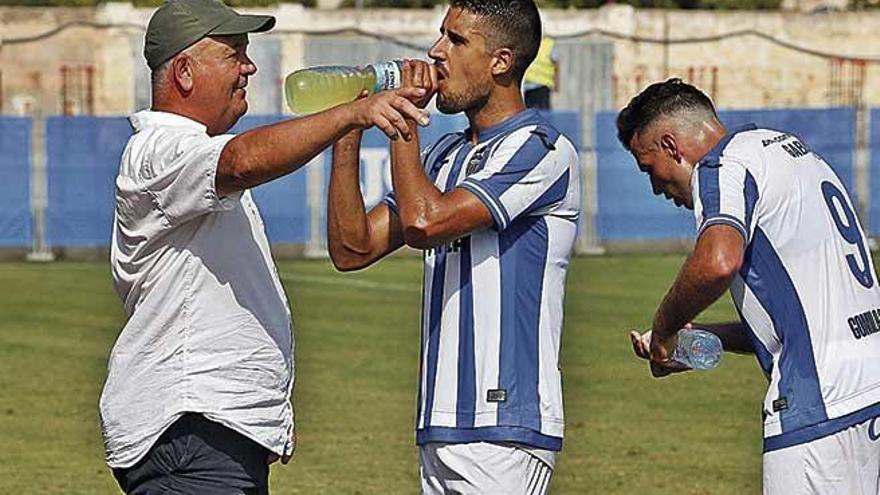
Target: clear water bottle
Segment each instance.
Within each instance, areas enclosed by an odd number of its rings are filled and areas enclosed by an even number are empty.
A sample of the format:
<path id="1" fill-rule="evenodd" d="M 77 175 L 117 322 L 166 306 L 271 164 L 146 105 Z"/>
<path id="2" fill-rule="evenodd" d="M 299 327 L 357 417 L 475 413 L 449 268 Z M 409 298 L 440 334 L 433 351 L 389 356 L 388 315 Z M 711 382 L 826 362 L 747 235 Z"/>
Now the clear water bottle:
<path id="1" fill-rule="evenodd" d="M 672 357 L 672 360 L 696 370 L 706 370 L 715 368 L 719 364 L 723 350 L 721 340 L 712 333 L 704 330 L 694 329 L 681 329 L 677 334 L 677 345 Z"/>
<path id="2" fill-rule="evenodd" d="M 340 66 L 321 66 L 298 70 L 288 75 L 284 83 L 287 106 L 296 114 L 308 114 L 322 111 L 337 105 L 355 100 L 365 88 L 370 93 L 401 87 L 401 64 L 397 61 L 389 61 L 373 65 L 367 65 L 362 67 Z"/>

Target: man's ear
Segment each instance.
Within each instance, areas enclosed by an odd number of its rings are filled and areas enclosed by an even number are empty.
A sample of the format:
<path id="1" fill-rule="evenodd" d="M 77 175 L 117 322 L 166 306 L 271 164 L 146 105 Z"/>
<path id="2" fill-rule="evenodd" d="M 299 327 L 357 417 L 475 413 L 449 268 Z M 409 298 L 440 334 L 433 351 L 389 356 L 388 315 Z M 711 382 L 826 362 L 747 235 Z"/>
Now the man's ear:
<path id="1" fill-rule="evenodd" d="M 677 163 L 681 163 L 682 157 L 677 142 L 674 135 L 666 133 L 661 136 L 660 141 L 660 145 L 662 150 L 666 153 Z"/>
<path id="2" fill-rule="evenodd" d="M 193 90 L 194 84 L 193 61 L 187 54 L 183 54 L 176 57 L 172 60 L 171 70 L 172 76 L 176 86 L 178 87 L 182 94 L 187 95 Z"/>
<path id="3" fill-rule="evenodd" d="M 501 76 L 506 74 L 510 75 L 512 73 L 515 57 L 514 52 L 508 48 L 501 48 L 494 51 L 491 69 L 493 76 Z"/>

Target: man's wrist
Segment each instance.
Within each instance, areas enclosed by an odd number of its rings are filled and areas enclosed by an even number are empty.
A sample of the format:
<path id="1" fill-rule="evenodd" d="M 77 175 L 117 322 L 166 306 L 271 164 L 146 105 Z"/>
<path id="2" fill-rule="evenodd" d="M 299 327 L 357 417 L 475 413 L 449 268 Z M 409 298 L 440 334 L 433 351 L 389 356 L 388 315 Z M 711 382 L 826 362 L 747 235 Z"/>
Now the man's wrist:
<path id="1" fill-rule="evenodd" d="M 341 107 L 346 110 L 347 115 L 345 117 L 344 121 L 349 123 L 349 129 L 357 131 L 362 131 L 370 126 L 370 124 L 366 118 L 362 115 L 363 111 L 361 109 L 364 104 L 365 99 L 359 99 Z"/>
<path id="2" fill-rule="evenodd" d="M 659 315 L 655 318 L 652 327 L 652 333 L 657 336 L 661 338 L 667 338 L 672 336 L 676 334 L 679 328 L 674 328 L 669 326 Z"/>

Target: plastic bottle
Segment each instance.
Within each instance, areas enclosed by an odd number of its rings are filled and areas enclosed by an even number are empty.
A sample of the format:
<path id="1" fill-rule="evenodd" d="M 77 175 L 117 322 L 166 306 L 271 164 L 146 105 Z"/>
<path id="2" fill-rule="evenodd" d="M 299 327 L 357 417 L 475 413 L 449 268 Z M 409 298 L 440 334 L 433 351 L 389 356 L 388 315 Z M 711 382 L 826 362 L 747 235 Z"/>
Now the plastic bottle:
<path id="1" fill-rule="evenodd" d="M 295 113 L 300 114 L 315 113 L 337 105 L 355 100 L 364 88 L 372 93 L 400 87 L 401 78 L 400 63 L 396 61 L 390 61 L 372 65 L 367 65 L 362 67 L 340 66 L 320 66 L 298 70 L 288 75 L 284 83 L 287 106 Z"/>
<path id="2" fill-rule="evenodd" d="M 677 334 L 677 345 L 672 357 L 672 360 L 696 370 L 705 370 L 712 369 L 718 366 L 723 352 L 722 343 L 717 336 L 707 331 L 698 329 L 681 329 Z"/>

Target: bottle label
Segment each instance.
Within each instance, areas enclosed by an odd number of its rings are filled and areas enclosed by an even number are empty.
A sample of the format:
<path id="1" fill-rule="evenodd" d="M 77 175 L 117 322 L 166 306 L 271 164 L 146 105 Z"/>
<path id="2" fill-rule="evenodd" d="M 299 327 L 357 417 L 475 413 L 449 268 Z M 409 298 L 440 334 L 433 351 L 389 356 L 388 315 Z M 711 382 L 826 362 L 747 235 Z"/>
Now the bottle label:
<path id="1" fill-rule="evenodd" d="M 376 84 L 374 89 L 374 93 L 391 89 L 396 89 L 400 87 L 401 83 L 401 71 L 399 63 L 396 61 L 389 61 L 374 65 L 373 69 L 376 75 Z"/>

